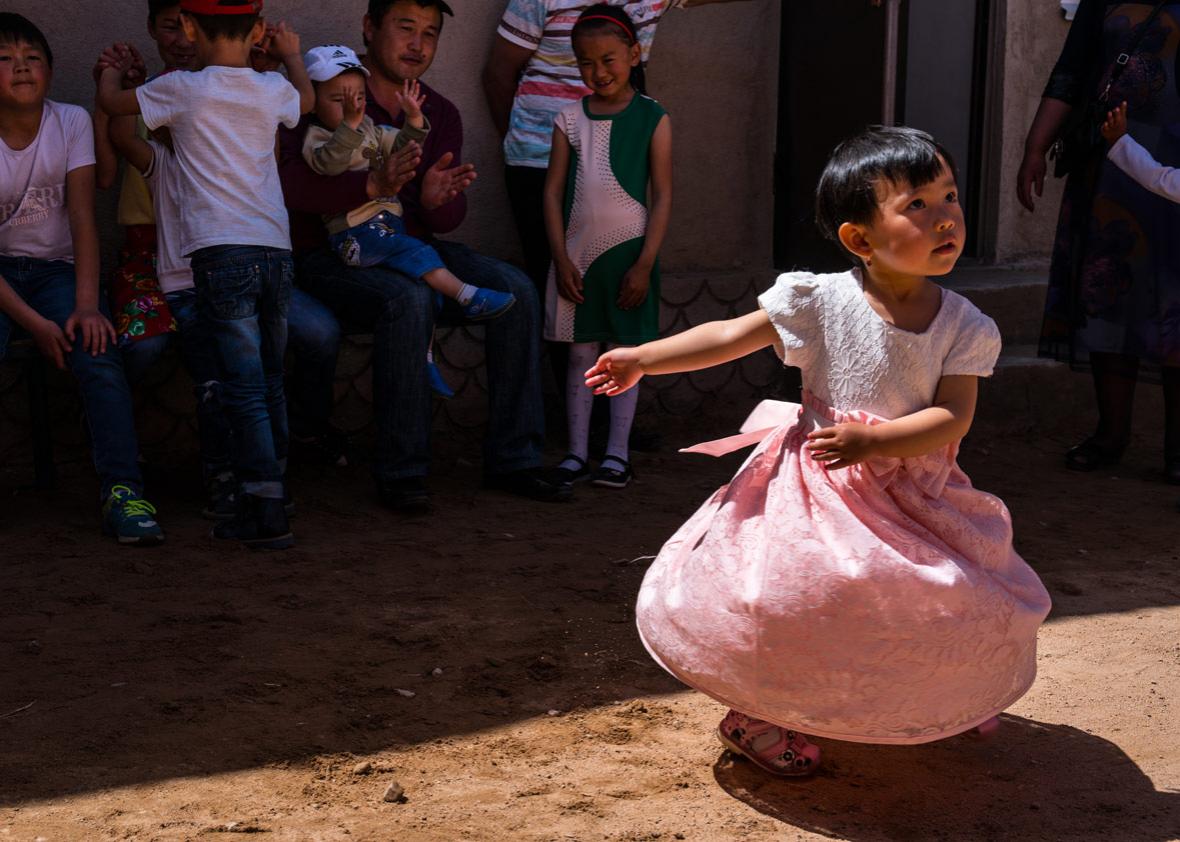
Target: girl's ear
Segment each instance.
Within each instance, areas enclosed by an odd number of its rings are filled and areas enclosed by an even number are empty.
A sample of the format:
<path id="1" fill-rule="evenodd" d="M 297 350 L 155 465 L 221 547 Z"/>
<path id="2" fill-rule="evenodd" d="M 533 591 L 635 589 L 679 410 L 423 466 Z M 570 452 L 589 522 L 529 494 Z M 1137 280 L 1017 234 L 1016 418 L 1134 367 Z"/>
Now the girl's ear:
<path id="1" fill-rule="evenodd" d="M 869 260 L 872 256 L 873 250 L 866 237 L 866 232 L 863 226 L 856 225 L 845 221 L 840 227 L 837 233 L 842 246 L 849 252 L 865 261 Z"/>
<path id="2" fill-rule="evenodd" d="M 630 46 L 630 67 L 639 67 L 642 59 L 642 53 L 641 46 L 637 41 Z"/>

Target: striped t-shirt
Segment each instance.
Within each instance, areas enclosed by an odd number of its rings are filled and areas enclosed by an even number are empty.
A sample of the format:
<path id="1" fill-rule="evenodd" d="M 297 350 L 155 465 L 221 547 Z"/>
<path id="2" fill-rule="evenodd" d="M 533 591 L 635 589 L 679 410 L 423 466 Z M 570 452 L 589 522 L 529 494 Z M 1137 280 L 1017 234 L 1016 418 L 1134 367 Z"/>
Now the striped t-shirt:
<path id="1" fill-rule="evenodd" d="M 548 164 L 554 121 L 561 108 L 591 92 L 583 85 L 573 52 L 570 34 L 580 14 L 595 3 L 590 0 L 510 0 L 497 33 L 513 44 L 535 51 L 527 63 L 518 86 L 511 115 L 509 131 L 503 143 L 507 165 L 546 168 Z M 628 13 L 637 28 L 644 64 L 648 59 L 658 23 L 667 10 L 684 5 L 684 0 L 608 0 L 610 5 L 620 7 Z"/>

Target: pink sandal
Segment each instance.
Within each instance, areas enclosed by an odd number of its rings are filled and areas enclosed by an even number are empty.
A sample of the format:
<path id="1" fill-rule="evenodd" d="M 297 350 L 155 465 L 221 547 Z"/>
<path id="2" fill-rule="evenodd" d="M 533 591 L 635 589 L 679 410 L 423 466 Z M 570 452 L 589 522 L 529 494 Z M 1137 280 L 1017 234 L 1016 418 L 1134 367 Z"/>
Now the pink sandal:
<path id="1" fill-rule="evenodd" d="M 776 776 L 801 777 L 811 775 L 818 768 L 820 760 L 820 749 L 808 741 L 803 735 L 748 716 L 731 709 L 718 727 L 718 736 L 723 745 L 734 753 L 744 756 L 761 769 Z"/>

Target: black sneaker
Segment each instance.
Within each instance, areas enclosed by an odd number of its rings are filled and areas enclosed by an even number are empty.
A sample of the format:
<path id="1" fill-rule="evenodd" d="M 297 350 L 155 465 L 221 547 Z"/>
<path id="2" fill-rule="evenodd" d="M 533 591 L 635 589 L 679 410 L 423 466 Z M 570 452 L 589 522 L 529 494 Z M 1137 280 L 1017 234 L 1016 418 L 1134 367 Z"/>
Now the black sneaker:
<path id="1" fill-rule="evenodd" d="M 284 501 L 280 498 L 264 498 L 244 493 L 239 496 L 238 510 L 232 519 L 221 522 L 214 526 L 211 535 L 214 539 L 240 541 L 249 549 L 272 550 L 288 549 L 295 543 L 284 507 Z"/>
<path id="2" fill-rule="evenodd" d="M 556 469 L 531 468 L 500 474 L 489 475 L 485 479 L 485 487 L 503 491 L 541 502 L 565 502 L 571 499 L 573 491 L 572 485 L 556 473 Z"/>
<path id="3" fill-rule="evenodd" d="M 351 441 L 345 432 L 329 426 L 323 433 L 314 436 L 306 437 L 291 435 L 289 445 L 292 453 L 297 459 L 344 468 L 350 464 Z"/>
<path id="4" fill-rule="evenodd" d="M 430 492 L 425 486 L 423 477 L 405 477 L 397 480 L 378 481 L 378 495 L 383 506 L 395 511 L 408 514 L 425 513 L 431 510 L 432 506 Z"/>

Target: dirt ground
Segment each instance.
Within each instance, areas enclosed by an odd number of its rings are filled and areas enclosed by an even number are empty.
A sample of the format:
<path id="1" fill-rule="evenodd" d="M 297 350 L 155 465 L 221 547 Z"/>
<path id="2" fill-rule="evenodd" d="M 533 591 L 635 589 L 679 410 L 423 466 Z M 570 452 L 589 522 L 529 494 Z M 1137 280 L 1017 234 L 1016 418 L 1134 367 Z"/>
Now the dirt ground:
<path id="1" fill-rule="evenodd" d="M 1180 491 L 1158 483 L 1156 441 L 1139 441 L 1118 471 L 1079 476 L 1060 469 L 1065 433 L 1053 438 L 975 439 L 961 460 L 978 485 L 1004 496 L 1014 513 L 1019 548 L 1047 582 L 1056 606 L 1040 637 L 1040 680 L 1005 717 L 997 738 L 960 737 L 920 747 L 880 747 L 821 741 L 826 763 L 816 779 L 799 782 L 773 780 L 723 751 L 711 734 L 723 710 L 665 675 L 648 659 L 633 630 L 633 601 L 651 554 L 740 461 L 675 454 L 692 436 L 670 436 L 662 451 L 635 457 L 641 481 L 624 493 L 582 489 L 571 505 L 542 506 L 478 489 L 479 467 L 454 456 L 438 466 L 435 514 L 407 520 L 378 508 L 363 470 L 302 469 L 296 476 L 298 548 L 285 554 L 259 555 L 211 546 L 183 470 L 157 471 L 153 493 L 170 534 L 166 548 L 127 552 L 99 539 L 83 464 L 64 465 L 68 489 L 52 499 L 12 490 L 29 479 L 28 466 L 0 467 L 0 840 L 176 840 L 255 832 L 277 840 L 857 840 L 1104 840 L 1150 842 L 1180 840 Z M 405 791 L 402 801 L 382 800 L 394 782 Z"/>

